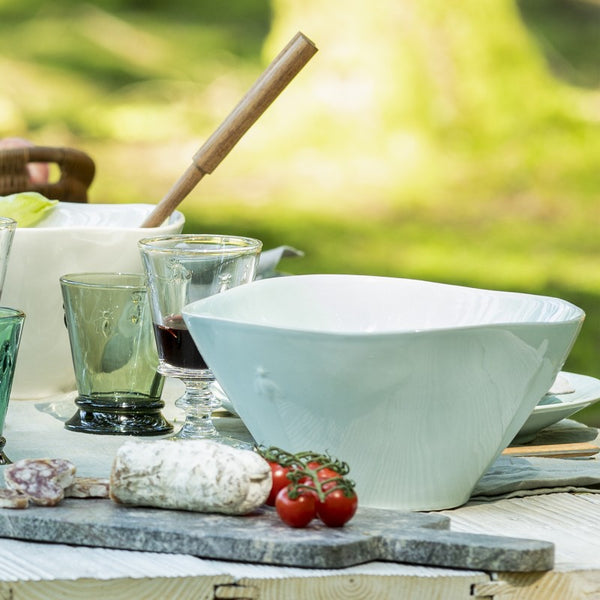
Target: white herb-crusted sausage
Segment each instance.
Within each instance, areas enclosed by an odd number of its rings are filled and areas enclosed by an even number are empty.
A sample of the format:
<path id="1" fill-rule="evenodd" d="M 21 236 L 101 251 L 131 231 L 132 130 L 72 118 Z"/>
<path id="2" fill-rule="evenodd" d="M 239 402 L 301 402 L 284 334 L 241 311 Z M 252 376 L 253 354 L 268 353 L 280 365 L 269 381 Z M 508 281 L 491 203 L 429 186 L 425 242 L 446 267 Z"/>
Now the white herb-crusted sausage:
<path id="1" fill-rule="evenodd" d="M 110 496 L 114 501 L 125 504 L 205 512 L 215 512 L 229 514 L 247 514 L 265 502 L 271 488 L 271 471 L 267 462 L 253 451 L 237 449 L 209 440 L 155 440 L 151 441 L 128 441 L 120 447 L 114 460 L 110 480 Z"/>

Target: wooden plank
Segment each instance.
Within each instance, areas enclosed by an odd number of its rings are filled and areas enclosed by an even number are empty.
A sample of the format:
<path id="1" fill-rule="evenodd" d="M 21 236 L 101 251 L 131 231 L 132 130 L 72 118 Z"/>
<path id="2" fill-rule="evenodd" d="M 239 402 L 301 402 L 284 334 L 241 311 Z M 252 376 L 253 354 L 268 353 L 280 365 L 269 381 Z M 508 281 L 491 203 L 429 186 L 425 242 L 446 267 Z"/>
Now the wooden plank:
<path id="1" fill-rule="evenodd" d="M 467 571 L 463 576 L 455 571 L 452 575 L 431 577 L 357 574 L 341 574 L 321 576 L 242 580 L 239 584 L 257 589 L 259 594 L 251 598 L 263 600 L 279 600 L 286 598 L 297 600 L 313 600 L 317 598 L 365 598 L 381 600 L 424 600 L 473 600 L 471 592 L 474 586 L 489 581 L 489 576 L 482 574 L 478 575 Z"/>
<path id="2" fill-rule="evenodd" d="M 558 571 L 536 574 L 516 574 L 501 573 L 497 575 L 498 580 L 485 583 L 476 583 L 473 588 L 473 598 L 492 598 L 496 600 L 576 600 L 600 598 L 600 572 L 589 570 L 577 570 L 575 571 Z"/>
<path id="3" fill-rule="evenodd" d="M 470 592 L 472 584 L 489 582 L 490 578 L 488 574 L 479 571 L 457 570 L 382 562 L 372 562 L 340 570 L 303 569 L 294 567 L 278 568 L 255 564 L 222 563 L 229 573 L 235 574 L 236 584 L 229 586 L 218 586 L 222 598 L 262 600 L 272 600 L 284 598 L 307 600 L 318 598 L 358 598 L 417 600 L 429 599 L 454 600 L 471 599 Z M 238 588 L 241 595 L 235 595 Z"/>
<path id="4" fill-rule="evenodd" d="M 260 591 L 258 587 L 254 586 L 241 585 L 237 583 L 232 584 L 220 585 L 214 589 L 214 596 L 215 600 L 254 600 L 260 598 Z"/>
<path id="5" fill-rule="evenodd" d="M 134 598 L 143 598 L 147 600 L 162 600 L 173 598 L 180 600 L 212 600 L 214 596 L 214 589 L 223 582 L 223 577 L 178 577 L 105 579 L 56 580 L 0 582 L 0 598 L 14 600 L 79 600 L 83 597 L 87 600 L 130 600 Z"/>

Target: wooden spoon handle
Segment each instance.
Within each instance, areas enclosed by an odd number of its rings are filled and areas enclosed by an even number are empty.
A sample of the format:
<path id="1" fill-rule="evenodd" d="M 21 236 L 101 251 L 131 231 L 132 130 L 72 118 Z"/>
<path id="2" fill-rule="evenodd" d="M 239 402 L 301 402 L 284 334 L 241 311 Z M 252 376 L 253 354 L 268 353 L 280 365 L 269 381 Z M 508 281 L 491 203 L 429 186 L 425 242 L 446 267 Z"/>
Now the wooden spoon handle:
<path id="1" fill-rule="evenodd" d="M 205 174 L 212 173 L 234 146 L 313 56 L 317 51 L 316 45 L 303 34 L 298 32 L 269 65 L 234 109 L 194 155 L 192 163 L 150 214 L 143 223 L 141 227 L 157 227 L 173 212 L 182 200 L 186 197 Z"/>

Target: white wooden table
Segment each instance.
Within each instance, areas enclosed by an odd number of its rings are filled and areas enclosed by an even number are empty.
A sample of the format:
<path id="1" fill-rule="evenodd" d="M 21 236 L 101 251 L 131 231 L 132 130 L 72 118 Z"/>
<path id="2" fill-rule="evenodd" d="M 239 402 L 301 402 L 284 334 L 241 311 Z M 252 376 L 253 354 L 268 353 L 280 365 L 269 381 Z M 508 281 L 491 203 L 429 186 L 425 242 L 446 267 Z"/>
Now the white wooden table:
<path id="1" fill-rule="evenodd" d="M 466 506 L 442 512 L 451 518 L 452 530 L 548 540 L 556 545 L 555 567 L 551 572 L 522 574 L 465 571 L 378 562 L 337 570 L 317 570 L 256 565 L 202 559 L 186 555 L 171 555 L 0 539 L 0 599 L 20 600 L 85 598 L 120 599 L 269 599 L 328 599 L 332 598 L 465 600 L 474 598 L 524 600 L 532 598 L 547 600 L 572 600 L 600 598 L 600 494 L 556 493 Z M 114 436 L 95 436 L 64 431 L 63 422 L 75 409 L 72 396 L 61 396 L 41 401 L 15 401 L 10 404 L 4 431 L 7 455 L 13 460 L 29 456 L 58 456 L 74 460 L 82 474 L 107 474 L 115 451 L 125 438 Z M 176 421 L 179 417 L 171 402 L 180 390 L 166 385 L 167 416 Z M 82 462 L 80 448 L 93 446 L 94 464 Z"/>

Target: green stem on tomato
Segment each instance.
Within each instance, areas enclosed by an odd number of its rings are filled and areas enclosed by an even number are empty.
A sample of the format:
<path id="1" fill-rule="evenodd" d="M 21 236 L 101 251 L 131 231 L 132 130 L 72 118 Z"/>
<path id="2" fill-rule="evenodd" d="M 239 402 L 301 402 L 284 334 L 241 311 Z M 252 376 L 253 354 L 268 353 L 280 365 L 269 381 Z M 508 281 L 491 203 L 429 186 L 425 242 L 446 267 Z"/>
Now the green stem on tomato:
<path id="1" fill-rule="evenodd" d="M 308 451 L 301 452 L 294 454 L 273 446 L 267 448 L 260 446 L 256 450 L 264 459 L 270 462 L 275 462 L 285 467 L 290 467 L 287 477 L 290 481 L 288 496 L 293 499 L 297 498 L 304 489 L 317 495 L 319 502 L 324 502 L 327 495 L 338 489 L 342 489 L 345 495 L 351 497 L 354 493 L 354 482 L 344 477 L 350 472 L 348 464 L 333 458 L 329 455 Z M 319 480 L 319 471 L 326 468 L 334 471 L 339 475 L 323 480 Z M 308 464 L 313 462 L 318 466 L 312 467 Z M 307 478 L 311 483 L 303 483 Z"/>

